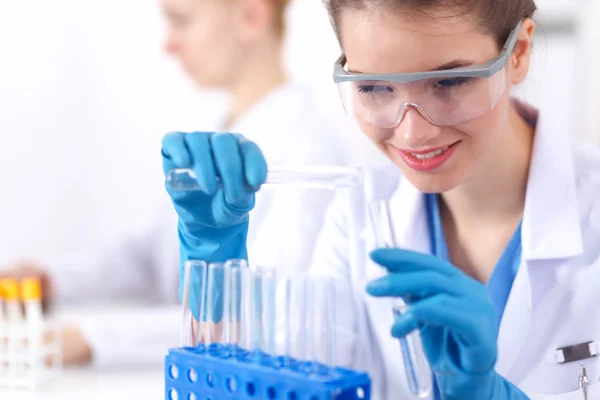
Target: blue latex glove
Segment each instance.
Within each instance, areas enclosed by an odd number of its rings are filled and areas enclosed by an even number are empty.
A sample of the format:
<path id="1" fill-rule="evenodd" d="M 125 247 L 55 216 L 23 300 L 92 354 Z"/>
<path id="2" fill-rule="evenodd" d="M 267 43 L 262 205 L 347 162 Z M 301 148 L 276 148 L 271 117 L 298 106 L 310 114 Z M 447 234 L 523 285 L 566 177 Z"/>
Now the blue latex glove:
<path id="1" fill-rule="evenodd" d="M 200 132 L 190 133 L 168 133 L 163 139 L 162 145 L 163 167 L 165 175 L 174 168 L 192 168 L 196 176 L 200 191 L 175 191 L 167 189 L 179 218 L 178 231 L 180 242 L 180 282 L 183 283 L 184 263 L 188 260 L 202 260 L 208 262 L 223 262 L 229 259 L 247 259 L 246 241 L 249 222 L 249 212 L 253 209 L 255 202 L 255 193 L 266 180 L 267 172 L 266 162 L 258 145 L 237 134 Z M 198 300 L 202 277 L 193 275 L 190 293 L 190 302 L 193 314 L 198 319 L 199 315 Z M 184 291 L 180 284 L 180 298 Z"/>
<path id="2" fill-rule="evenodd" d="M 372 260 L 387 269 L 389 274 L 368 284 L 367 291 L 371 296 L 410 298 L 410 303 L 407 312 L 397 319 L 392 328 L 392 336 L 400 338 L 419 328 L 425 353 L 435 377 L 443 399 L 472 400 L 513 399 L 529 399 L 526 395 L 496 372 L 498 326 L 496 313 L 484 285 L 469 277 L 456 267 L 434 256 L 397 249 L 379 249 L 371 253 Z"/>

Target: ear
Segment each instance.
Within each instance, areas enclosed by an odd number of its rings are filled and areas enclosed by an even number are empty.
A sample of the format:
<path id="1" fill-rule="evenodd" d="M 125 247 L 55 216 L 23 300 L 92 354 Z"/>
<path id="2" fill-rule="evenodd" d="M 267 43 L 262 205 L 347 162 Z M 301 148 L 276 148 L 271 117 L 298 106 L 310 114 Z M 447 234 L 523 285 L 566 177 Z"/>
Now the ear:
<path id="1" fill-rule="evenodd" d="M 510 56 L 511 76 L 511 82 L 515 85 L 522 83 L 525 79 L 529 71 L 532 49 L 532 41 L 535 28 L 535 22 L 530 18 L 526 18 L 522 22 L 516 43 L 512 55 Z"/>
<path id="2" fill-rule="evenodd" d="M 236 0 L 237 4 L 236 9 L 235 27 L 241 41 L 246 43 L 254 41 L 270 28 L 274 19 L 274 8 L 269 0 Z"/>

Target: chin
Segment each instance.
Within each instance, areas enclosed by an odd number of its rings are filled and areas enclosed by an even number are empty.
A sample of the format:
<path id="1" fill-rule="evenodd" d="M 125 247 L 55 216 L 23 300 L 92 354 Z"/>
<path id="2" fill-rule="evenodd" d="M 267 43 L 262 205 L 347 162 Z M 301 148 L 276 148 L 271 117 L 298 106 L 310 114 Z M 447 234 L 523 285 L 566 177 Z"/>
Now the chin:
<path id="1" fill-rule="evenodd" d="M 201 89 L 206 90 L 214 89 L 218 86 L 215 83 L 210 80 L 205 78 L 206 77 L 200 77 L 196 75 L 195 77 L 194 75 L 194 81 L 197 86 Z"/>
<path id="2" fill-rule="evenodd" d="M 428 179 L 426 178 L 418 178 L 412 179 L 408 177 L 407 178 L 415 188 L 424 193 L 442 193 L 447 192 L 455 188 L 459 184 L 440 176 Z"/>

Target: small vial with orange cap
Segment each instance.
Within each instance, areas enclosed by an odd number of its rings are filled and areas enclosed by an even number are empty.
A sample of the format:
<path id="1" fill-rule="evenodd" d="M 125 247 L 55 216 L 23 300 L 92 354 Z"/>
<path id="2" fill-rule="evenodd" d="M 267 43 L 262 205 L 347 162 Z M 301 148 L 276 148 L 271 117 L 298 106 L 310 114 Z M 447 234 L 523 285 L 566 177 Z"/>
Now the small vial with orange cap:
<path id="1" fill-rule="evenodd" d="M 24 305 L 25 311 L 25 318 L 28 325 L 37 325 L 42 324 L 43 320 L 42 303 L 42 287 L 39 278 L 35 277 L 27 277 L 22 279 L 20 287 L 21 299 Z"/>
<path id="2" fill-rule="evenodd" d="M 7 324 L 5 320 L 4 311 L 4 294 L 2 286 L 0 284 L 0 386 L 2 386 L 2 382 L 7 378 L 8 372 L 7 349 Z"/>
<path id="3" fill-rule="evenodd" d="M 19 283 L 16 279 L 5 278 L 0 281 L 0 286 L 3 293 L 5 308 L 5 317 L 4 319 L 7 324 L 12 324 L 22 322 L 23 316 L 20 302 L 19 289 Z"/>
<path id="4" fill-rule="evenodd" d="M 4 298 L 3 290 L 1 284 L 0 286 L 0 331 L 5 327 L 4 324 L 5 326 Z M 0 345 L 1 347 L 1 342 Z"/>
<path id="5" fill-rule="evenodd" d="M 10 360 L 12 355 L 16 354 L 21 349 L 21 343 L 16 336 L 19 326 L 23 320 L 21 305 L 19 294 L 19 282 L 14 279 L 5 278 L 0 281 L 0 286 L 3 296 L 5 311 L 4 315 L 2 340 L 4 349 L 4 354 L 7 356 L 2 363 L 3 374 L 10 379 L 17 371 L 15 368 L 11 368 L 11 364 Z"/>

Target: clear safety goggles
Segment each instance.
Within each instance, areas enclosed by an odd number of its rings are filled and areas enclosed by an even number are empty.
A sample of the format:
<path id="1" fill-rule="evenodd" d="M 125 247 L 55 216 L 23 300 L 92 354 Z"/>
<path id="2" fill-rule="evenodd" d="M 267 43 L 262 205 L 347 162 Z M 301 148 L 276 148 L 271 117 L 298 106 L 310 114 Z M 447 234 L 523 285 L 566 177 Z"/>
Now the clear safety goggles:
<path id="1" fill-rule="evenodd" d="M 499 56 L 486 63 L 451 69 L 413 73 L 387 74 L 372 74 L 354 73 L 347 71 L 344 54 L 336 62 L 334 68 L 334 82 L 337 83 L 344 109 L 348 115 L 380 128 L 394 128 L 398 126 L 409 109 L 416 109 L 424 119 L 437 126 L 449 126 L 458 125 L 480 117 L 496 106 L 506 87 L 506 77 L 505 66 L 516 44 L 521 21 L 508 37 Z"/>

